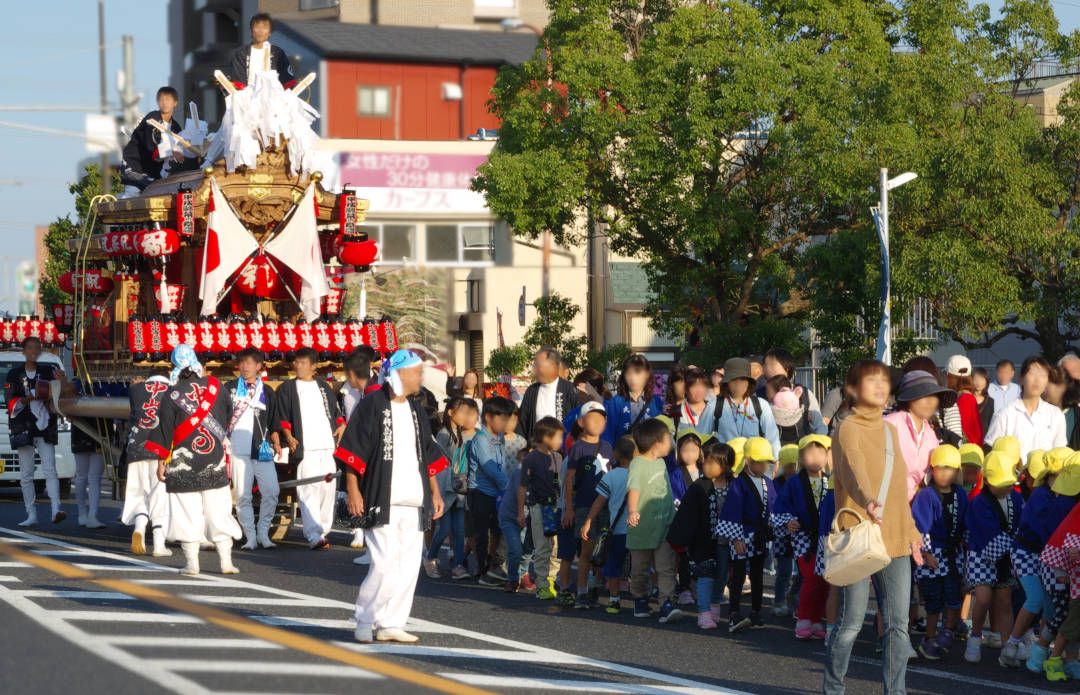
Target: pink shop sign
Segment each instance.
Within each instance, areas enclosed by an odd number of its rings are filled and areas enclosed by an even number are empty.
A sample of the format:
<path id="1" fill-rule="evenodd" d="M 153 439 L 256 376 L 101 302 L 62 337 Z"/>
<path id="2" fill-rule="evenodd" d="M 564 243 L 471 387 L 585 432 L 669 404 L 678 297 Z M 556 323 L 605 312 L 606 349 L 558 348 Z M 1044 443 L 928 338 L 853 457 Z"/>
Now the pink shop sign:
<path id="1" fill-rule="evenodd" d="M 363 188 L 418 188 L 441 189 L 468 189 L 479 165 L 486 161 L 486 155 L 361 152 L 341 152 L 340 176 L 342 185 Z"/>

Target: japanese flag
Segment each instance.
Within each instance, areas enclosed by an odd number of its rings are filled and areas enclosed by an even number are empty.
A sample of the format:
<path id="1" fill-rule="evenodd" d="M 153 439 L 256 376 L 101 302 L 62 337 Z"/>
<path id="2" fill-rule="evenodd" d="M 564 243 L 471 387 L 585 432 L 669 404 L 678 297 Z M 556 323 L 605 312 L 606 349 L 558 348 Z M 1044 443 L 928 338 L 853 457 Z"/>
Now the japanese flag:
<path id="1" fill-rule="evenodd" d="M 294 212 L 280 233 L 264 245 L 264 250 L 289 268 L 302 280 L 299 301 L 306 319 L 311 322 L 320 315 L 321 301 L 330 291 L 326 278 L 317 225 L 314 191 L 314 185 L 309 185 Z"/>
<path id="2" fill-rule="evenodd" d="M 230 276 L 243 266 L 249 257 L 259 249 L 259 244 L 251 233 L 231 210 L 215 179 L 212 178 L 208 207 L 207 232 L 203 258 L 199 297 L 203 301 L 201 315 L 214 315 L 222 292 Z"/>

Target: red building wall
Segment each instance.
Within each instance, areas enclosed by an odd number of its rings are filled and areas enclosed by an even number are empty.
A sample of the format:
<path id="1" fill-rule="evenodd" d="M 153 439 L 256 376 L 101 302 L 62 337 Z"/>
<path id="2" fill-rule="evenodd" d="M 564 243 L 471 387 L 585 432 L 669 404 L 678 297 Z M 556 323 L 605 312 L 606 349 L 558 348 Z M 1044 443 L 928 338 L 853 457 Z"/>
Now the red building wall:
<path id="1" fill-rule="evenodd" d="M 482 128 L 498 128 L 498 120 L 488 112 L 486 106 L 497 68 L 485 66 L 470 66 L 462 70 L 458 65 L 390 63 L 337 60 L 327 60 L 327 106 L 324 110 L 327 121 L 327 136 L 337 138 L 393 139 L 412 140 L 457 140 Z M 390 116 L 377 118 L 357 116 L 357 88 L 361 86 L 390 86 Z M 459 83 L 463 82 L 464 129 L 461 128 L 461 103 L 442 99 L 442 83 L 447 82 Z"/>

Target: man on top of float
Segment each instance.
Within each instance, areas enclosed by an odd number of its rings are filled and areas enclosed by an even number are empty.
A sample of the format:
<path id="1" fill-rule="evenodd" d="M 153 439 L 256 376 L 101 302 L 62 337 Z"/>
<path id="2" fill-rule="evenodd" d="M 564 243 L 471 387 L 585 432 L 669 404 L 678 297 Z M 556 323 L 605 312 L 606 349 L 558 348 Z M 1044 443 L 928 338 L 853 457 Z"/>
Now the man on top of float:
<path id="1" fill-rule="evenodd" d="M 283 49 L 270 43 L 269 39 L 273 30 L 273 21 L 269 14 L 260 12 L 252 16 L 249 24 L 252 42 L 237 48 L 234 52 L 227 71 L 227 76 L 237 88 L 241 89 L 252 82 L 253 71 L 264 70 L 272 70 L 276 72 L 279 80 L 284 88 L 289 89 L 296 83 L 290 62 Z"/>

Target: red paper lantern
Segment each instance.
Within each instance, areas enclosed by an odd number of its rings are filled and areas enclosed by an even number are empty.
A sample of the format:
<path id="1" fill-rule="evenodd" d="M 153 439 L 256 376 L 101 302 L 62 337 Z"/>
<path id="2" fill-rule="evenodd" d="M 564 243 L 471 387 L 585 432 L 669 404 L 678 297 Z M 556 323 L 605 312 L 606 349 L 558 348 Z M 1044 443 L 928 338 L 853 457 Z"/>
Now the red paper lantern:
<path id="1" fill-rule="evenodd" d="M 195 348 L 198 344 L 198 334 L 196 325 L 191 319 L 187 318 L 181 322 L 179 327 L 181 342 Z"/>
<path id="2" fill-rule="evenodd" d="M 65 330 L 70 329 L 73 323 L 74 304 L 53 304 L 53 316 L 57 326 L 58 330 Z"/>
<path id="3" fill-rule="evenodd" d="M 362 331 L 363 340 L 364 344 L 378 350 L 378 335 L 377 324 L 374 319 L 370 317 L 366 317 L 363 322 Z"/>
<path id="4" fill-rule="evenodd" d="M 383 316 L 380 320 L 378 326 L 378 351 L 385 353 L 395 352 L 398 348 L 396 328 L 392 320 L 387 316 Z"/>
<path id="5" fill-rule="evenodd" d="M 166 349 L 170 354 L 181 342 L 181 338 L 179 324 L 174 316 L 165 319 L 163 323 L 164 341 Z"/>
<path id="6" fill-rule="evenodd" d="M 350 350 L 354 350 L 364 344 L 363 337 L 363 325 L 357 318 L 351 318 L 346 325 L 346 330 Z"/>
<path id="7" fill-rule="evenodd" d="M 229 325 L 230 329 L 230 351 L 236 354 L 249 347 L 247 324 L 243 321 L 239 319 L 233 319 Z"/>
<path id="8" fill-rule="evenodd" d="M 134 361 L 138 362 L 147 360 L 147 350 L 145 340 L 145 329 L 143 320 L 139 315 L 135 314 L 129 317 L 127 324 L 127 336 L 128 346 Z"/>
<path id="9" fill-rule="evenodd" d="M 196 347 L 196 352 L 204 355 L 206 359 L 213 359 L 214 355 L 215 336 L 214 325 L 209 317 L 204 316 L 199 319 L 197 326 L 197 333 L 198 341 Z"/>
<path id="10" fill-rule="evenodd" d="M 41 335 L 42 323 L 36 316 L 32 316 L 28 321 L 28 337 L 34 337 L 41 341 Z"/>
<path id="11" fill-rule="evenodd" d="M 313 335 L 313 343 L 312 347 L 318 351 L 321 360 L 329 360 L 331 356 L 331 347 L 332 343 L 331 339 L 330 328 L 322 319 L 318 319 L 311 327 Z"/>
<path id="12" fill-rule="evenodd" d="M 214 321 L 214 350 L 217 354 L 218 359 L 223 361 L 231 359 L 230 338 L 229 324 L 227 320 L 222 318 L 216 318 Z"/>
<path id="13" fill-rule="evenodd" d="M 25 317 L 19 316 L 14 323 L 14 332 L 15 342 L 21 345 L 28 336 L 28 321 Z"/>
<path id="14" fill-rule="evenodd" d="M 151 360 L 156 361 L 164 360 L 166 351 L 162 321 L 160 317 L 151 317 L 144 323 L 144 339 L 150 353 Z"/>
<path id="15" fill-rule="evenodd" d="M 345 324 L 338 320 L 330 324 L 330 329 L 332 348 L 336 359 L 341 360 L 345 357 L 350 350 L 350 345 L 349 336 Z"/>
<path id="16" fill-rule="evenodd" d="M 116 243 L 118 255 L 133 255 L 137 253 L 137 249 L 136 242 L 137 236 L 141 231 L 128 230 L 128 231 L 119 232 Z"/>
<path id="17" fill-rule="evenodd" d="M 268 358 L 273 359 L 280 359 L 283 342 L 281 328 L 275 319 L 268 319 L 261 327 L 264 349 L 267 353 Z"/>
<path id="18" fill-rule="evenodd" d="M 260 351 L 264 351 L 264 334 L 261 323 L 251 319 L 245 326 L 247 343 L 252 347 Z"/>
<path id="19" fill-rule="evenodd" d="M 248 264 L 241 273 L 236 285 L 241 292 L 246 295 L 267 298 L 271 297 L 279 283 L 277 272 L 266 256 L 260 254 Z"/>
<path id="20" fill-rule="evenodd" d="M 55 346 L 57 343 L 57 335 L 58 333 L 55 321 L 51 320 L 42 322 L 41 338 L 44 344 L 48 346 Z"/>
<path id="21" fill-rule="evenodd" d="M 354 266 L 358 269 L 365 269 L 371 265 L 377 260 L 379 253 L 378 243 L 371 239 L 363 241 L 344 241 L 341 245 L 341 250 L 338 255 L 339 259 L 346 265 Z"/>
<path id="22" fill-rule="evenodd" d="M 153 286 L 153 292 L 159 311 L 163 313 L 169 313 L 178 312 L 182 309 L 185 290 L 184 284 L 165 284 L 165 295 L 168 300 L 168 308 L 163 300 L 161 283 L 155 283 Z"/>
<path id="23" fill-rule="evenodd" d="M 281 340 L 280 349 L 284 351 L 286 360 L 291 360 L 296 350 L 301 346 L 298 333 L 297 326 L 287 319 L 279 325 Z"/>
<path id="24" fill-rule="evenodd" d="M 85 292 L 92 294 L 105 294 L 112 290 L 114 283 L 107 271 L 94 269 L 86 271 L 83 275 L 70 271 L 63 274 L 57 282 L 61 290 L 69 294 L 75 294 L 81 284 L 85 284 Z"/>
<path id="25" fill-rule="evenodd" d="M 171 229 L 160 229 L 158 230 L 146 230 L 138 233 L 135 240 L 136 250 L 143 256 L 153 258 L 168 256 L 178 252 L 180 245 L 180 239 L 176 231 Z"/>
<path id="26" fill-rule="evenodd" d="M 340 314 L 343 307 L 345 292 L 343 289 L 330 288 L 328 294 L 324 297 L 323 304 L 323 313 L 327 315 L 336 316 Z"/>
<path id="27" fill-rule="evenodd" d="M 6 345 L 13 345 L 15 340 L 14 333 L 14 322 L 7 318 L 5 318 L 0 326 L 0 341 Z"/>
<path id="28" fill-rule="evenodd" d="M 300 319 L 296 325 L 296 332 L 300 345 L 304 347 L 313 348 L 314 346 L 314 338 L 312 326 L 303 319 Z"/>

